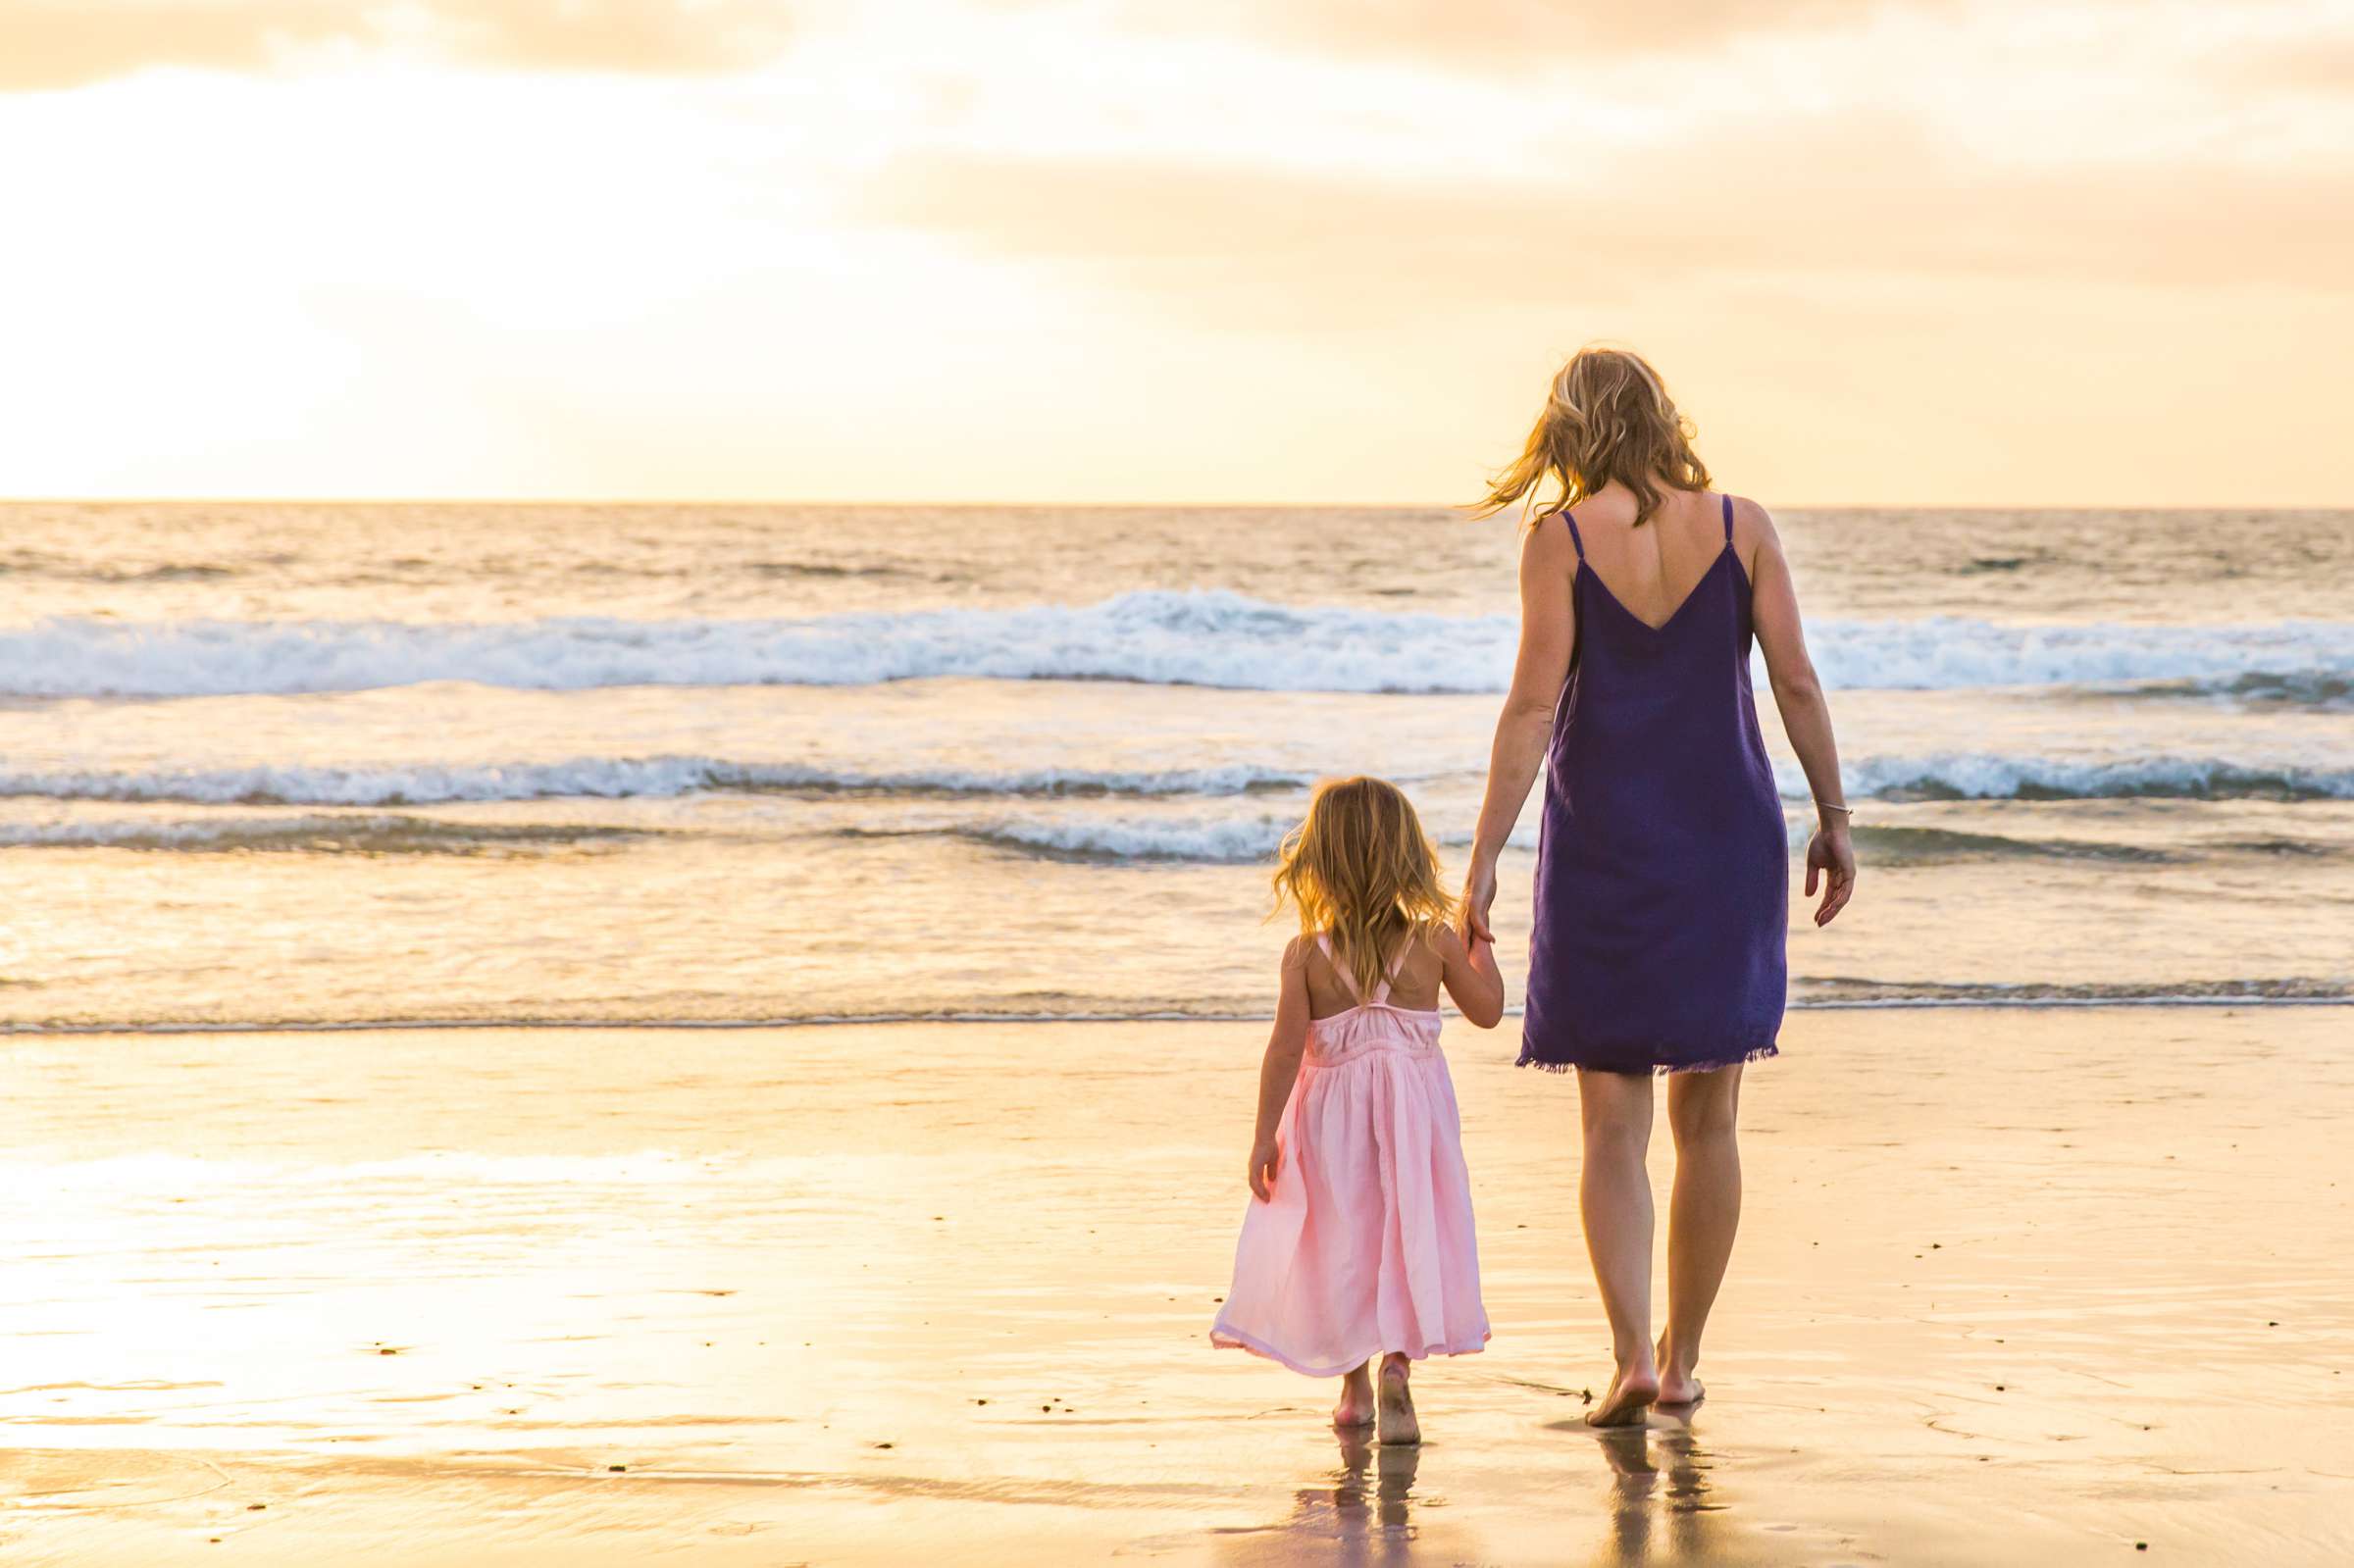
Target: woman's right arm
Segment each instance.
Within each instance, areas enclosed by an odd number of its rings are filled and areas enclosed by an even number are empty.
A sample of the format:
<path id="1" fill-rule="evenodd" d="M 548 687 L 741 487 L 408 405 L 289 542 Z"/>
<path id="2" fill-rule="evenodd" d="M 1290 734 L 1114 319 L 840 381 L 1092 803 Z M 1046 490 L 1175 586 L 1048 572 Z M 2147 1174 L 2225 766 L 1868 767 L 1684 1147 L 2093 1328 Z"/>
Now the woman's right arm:
<path id="1" fill-rule="evenodd" d="M 1753 571 L 1753 625 L 1786 733 L 1805 774 L 1817 809 L 1817 829 L 1809 841 L 1805 894 L 1814 896 L 1819 880 L 1827 879 L 1814 922 L 1820 927 L 1836 917 L 1852 896 L 1856 870 L 1837 751 L 1828 705 L 1807 650 L 1793 578 L 1769 513 L 1754 502 L 1741 502 L 1742 509 L 1759 533 Z"/>
<path id="2" fill-rule="evenodd" d="M 1493 941 L 1488 913 L 1496 891 L 1496 864 L 1527 799 L 1550 740 L 1554 714 L 1569 670 L 1575 635 L 1571 587 L 1575 555 L 1566 528 L 1552 528 L 1542 522 L 1523 535 L 1519 576 L 1521 607 L 1520 638 L 1512 683 L 1497 725 L 1488 778 L 1461 904 L 1464 935 L 1471 940 Z"/>

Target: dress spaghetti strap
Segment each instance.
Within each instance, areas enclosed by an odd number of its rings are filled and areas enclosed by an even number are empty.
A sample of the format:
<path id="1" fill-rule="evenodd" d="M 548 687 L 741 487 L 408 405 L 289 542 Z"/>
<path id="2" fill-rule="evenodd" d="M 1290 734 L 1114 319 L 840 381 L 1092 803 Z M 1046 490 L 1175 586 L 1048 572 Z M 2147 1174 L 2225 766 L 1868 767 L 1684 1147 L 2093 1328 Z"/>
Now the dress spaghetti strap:
<path id="1" fill-rule="evenodd" d="M 1383 978 L 1376 986 L 1369 999 L 1360 994 L 1353 971 L 1338 959 L 1328 932 L 1317 934 L 1316 944 L 1348 993 L 1358 1006 L 1380 1006 L 1386 1004 L 1393 985 L 1399 974 L 1415 934 L 1409 930 L 1386 967 Z"/>
<path id="2" fill-rule="evenodd" d="M 1387 1003 L 1393 985 L 1401 970 L 1407 950 L 1414 939 L 1414 934 L 1409 930 L 1386 967 L 1383 978 L 1377 986 L 1371 999 L 1372 1005 L 1383 1005 Z"/>
<path id="3" fill-rule="evenodd" d="M 1354 976 L 1349 969 L 1338 960 L 1328 933 L 1319 933 L 1316 939 L 1317 947 L 1340 980 L 1348 993 L 1359 1006 L 1362 1002 Z"/>
<path id="4" fill-rule="evenodd" d="M 1582 564 L 1585 559 L 1581 535 L 1572 513 L 1565 509 L 1560 513 L 1568 527 L 1578 561 Z"/>
<path id="5" fill-rule="evenodd" d="M 1733 542 L 1733 526 L 1732 497 L 1727 493 L 1721 496 L 1721 506 L 1725 547 L 1729 549 Z"/>

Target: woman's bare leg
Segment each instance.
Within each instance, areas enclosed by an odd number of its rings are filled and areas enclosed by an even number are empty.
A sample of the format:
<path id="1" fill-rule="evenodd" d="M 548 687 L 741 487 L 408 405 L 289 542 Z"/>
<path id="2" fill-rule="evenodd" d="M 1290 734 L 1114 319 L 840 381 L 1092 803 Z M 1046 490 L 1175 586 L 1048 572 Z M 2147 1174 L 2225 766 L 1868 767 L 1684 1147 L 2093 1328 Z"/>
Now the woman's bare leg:
<path id="1" fill-rule="evenodd" d="M 1653 1199 L 1645 1163 L 1653 1111 L 1653 1083 L 1649 1074 L 1620 1074 L 1579 1069 L 1583 1151 L 1580 1188 L 1581 1213 L 1589 1253 L 1612 1329 L 1615 1376 L 1609 1391 L 1587 1418 L 1593 1426 L 1635 1424 L 1658 1393 L 1658 1377 L 1650 1332 L 1650 1295 L 1654 1226 Z"/>
<path id="2" fill-rule="evenodd" d="M 1677 1155 L 1668 1233 L 1667 1324 L 1657 1348 L 1661 1403 L 1687 1403 L 1701 1398 L 1705 1390 L 1693 1372 L 1699 1358 L 1703 1333 L 1728 1264 L 1740 1216 L 1742 1185 L 1736 1131 L 1741 1066 L 1673 1075 L 1668 1079 L 1668 1117 Z"/>

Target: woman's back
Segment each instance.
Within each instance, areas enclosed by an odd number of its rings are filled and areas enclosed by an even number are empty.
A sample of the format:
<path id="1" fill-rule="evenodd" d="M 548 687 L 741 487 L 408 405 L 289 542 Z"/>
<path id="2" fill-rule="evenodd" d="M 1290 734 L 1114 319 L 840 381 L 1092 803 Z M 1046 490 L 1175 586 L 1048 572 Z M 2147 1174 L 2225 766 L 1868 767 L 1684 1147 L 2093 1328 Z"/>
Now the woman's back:
<path id="1" fill-rule="evenodd" d="M 1725 549 L 1719 495 L 1709 491 L 1667 491 L 1651 517 L 1637 525 L 1635 496 L 1615 483 L 1579 502 L 1572 512 L 1578 526 L 1586 567 L 1632 617 L 1655 629 L 1664 626 L 1690 597 Z"/>

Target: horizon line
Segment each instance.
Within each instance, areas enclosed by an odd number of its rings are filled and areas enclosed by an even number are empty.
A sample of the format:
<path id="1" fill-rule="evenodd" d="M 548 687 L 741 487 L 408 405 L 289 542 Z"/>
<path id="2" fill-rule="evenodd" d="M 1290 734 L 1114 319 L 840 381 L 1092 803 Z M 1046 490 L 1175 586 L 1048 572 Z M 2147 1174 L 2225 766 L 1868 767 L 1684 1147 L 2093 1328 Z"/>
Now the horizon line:
<path id="1" fill-rule="evenodd" d="M 279 505 L 283 506 L 718 507 L 895 510 L 920 508 L 974 511 L 1027 509 L 1089 511 L 1207 510 L 1467 512 L 1474 503 L 1434 501 L 1139 500 L 939 499 L 820 499 L 766 497 L 644 496 L 522 496 L 435 494 L 404 496 L 125 494 L 121 495 L 0 495 L 0 507 L 48 506 L 134 506 Z M 2105 512 L 2191 513 L 2196 512 L 2354 512 L 2354 500 L 2342 502 L 1952 502 L 1865 500 L 1861 501 L 1783 501 L 1768 503 L 1773 509 L 1790 511 Z M 1513 515 L 1510 507 L 1491 517 Z M 1466 523 L 1492 520 L 1465 516 Z"/>

